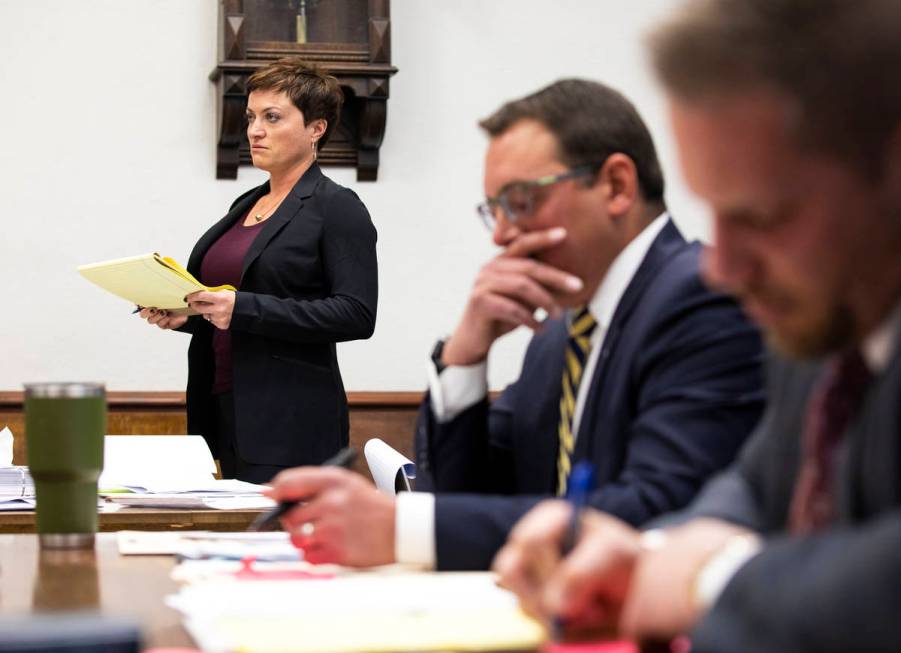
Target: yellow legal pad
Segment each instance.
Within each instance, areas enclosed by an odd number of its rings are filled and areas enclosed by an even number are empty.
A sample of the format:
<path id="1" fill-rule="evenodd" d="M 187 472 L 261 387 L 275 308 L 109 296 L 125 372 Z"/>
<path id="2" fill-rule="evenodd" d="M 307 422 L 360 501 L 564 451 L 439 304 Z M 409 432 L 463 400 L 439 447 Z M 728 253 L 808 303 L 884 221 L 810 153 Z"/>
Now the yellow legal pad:
<path id="1" fill-rule="evenodd" d="M 543 627 L 522 613 L 514 595 L 496 586 L 494 576 L 488 573 L 377 573 L 358 572 L 320 580 L 215 580 L 191 584 L 166 600 L 168 604 L 183 613 L 185 626 L 203 650 L 242 653 L 386 653 L 439 651 L 533 651 L 547 638 Z"/>
<path id="2" fill-rule="evenodd" d="M 142 255 L 78 266 L 79 273 L 88 280 L 111 293 L 120 297 L 139 307 L 153 307 L 166 310 L 190 312 L 184 299 L 186 295 L 198 291 L 236 290 L 233 286 L 227 285 L 212 287 L 205 286 L 172 258 L 160 256 L 157 252 Z"/>

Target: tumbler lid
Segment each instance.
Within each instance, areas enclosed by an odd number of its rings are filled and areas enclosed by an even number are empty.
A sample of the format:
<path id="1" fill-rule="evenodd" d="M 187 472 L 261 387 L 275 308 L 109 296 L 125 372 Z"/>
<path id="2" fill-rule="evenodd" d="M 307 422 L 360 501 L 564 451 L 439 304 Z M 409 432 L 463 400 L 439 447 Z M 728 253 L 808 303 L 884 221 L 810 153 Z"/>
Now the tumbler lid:
<path id="1" fill-rule="evenodd" d="M 53 382 L 49 383 L 29 383 L 24 385 L 26 398 L 76 398 L 99 397 L 105 396 L 105 386 L 101 383 L 67 382 Z"/>

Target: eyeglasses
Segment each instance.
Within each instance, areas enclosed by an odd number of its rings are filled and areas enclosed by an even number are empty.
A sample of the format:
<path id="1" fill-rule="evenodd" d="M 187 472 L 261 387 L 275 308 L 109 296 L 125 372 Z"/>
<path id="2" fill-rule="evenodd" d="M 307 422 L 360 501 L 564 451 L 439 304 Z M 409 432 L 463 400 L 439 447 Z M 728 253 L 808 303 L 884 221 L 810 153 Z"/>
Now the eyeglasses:
<path id="1" fill-rule="evenodd" d="M 513 182 L 504 187 L 496 197 L 487 199 L 476 207 L 477 212 L 481 220 L 487 229 L 493 232 L 496 226 L 496 212 L 499 206 L 503 211 L 508 222 L 514 223 L 529 216 L 535 208 L 537 191 L 563 181 L 593 174 L 600 166 L 585 165 L 574 168 L 561 174 L 544 176 L 536 180 Z"/>

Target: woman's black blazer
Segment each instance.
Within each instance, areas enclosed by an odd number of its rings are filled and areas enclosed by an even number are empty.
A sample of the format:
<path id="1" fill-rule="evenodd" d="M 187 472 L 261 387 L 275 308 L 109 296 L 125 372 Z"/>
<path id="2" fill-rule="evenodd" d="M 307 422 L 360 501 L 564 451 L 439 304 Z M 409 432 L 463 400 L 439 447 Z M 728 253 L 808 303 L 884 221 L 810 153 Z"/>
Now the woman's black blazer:
<path id="1" fill-rule="evenodd" d="M 354 192 L 333 182 L 315 164 L 308 169 L 256 237 L 245 258 L 231 322 L 234 397 L 237 443 L 241 457 L 249 463 L 284 465 L 319 464 L 348 443 L 348 417 L 347 402 L 336 356 L 335 342 L 369 338 L 375 329 L 377 297 L 376 232 L 366 209 Z M 214 370 L 211 324 L 195 316 L 181 329 L 193 333 L 188 353 L 187 415 L 189 433 L 203 435 L 218 458 L 215 406 L 211 394 Z M 188 270 L 198 278 L 203 257 L 211 245 L 238 220 L 243 219 L 256 200 L 270 190 L 268 182 L 236 199 L 227 215 L 206 232 L 195 245 L 188 262 Z"/>

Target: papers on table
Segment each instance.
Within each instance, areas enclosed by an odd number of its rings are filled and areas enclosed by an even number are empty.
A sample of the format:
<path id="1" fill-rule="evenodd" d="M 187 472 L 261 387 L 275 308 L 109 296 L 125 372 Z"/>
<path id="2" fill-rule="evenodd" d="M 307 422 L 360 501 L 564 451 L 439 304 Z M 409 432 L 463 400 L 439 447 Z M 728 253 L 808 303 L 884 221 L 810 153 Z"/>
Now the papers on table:
<path id="1" fill-rule="evenodd" d="M 135 492 L 115 493 L 105 493 L 107 501 L 123 505 L 138 507 L 200 509 L 210 508 L 217 509 L 269 509 L 275 506 L 275 501 L 261 495 L 262 486 L 232 480 L 222 481 L 213 480 L 204 485 L 205 489 L 176 491 L 172 492 L 156 492 L 145 487 L 135 488 Z M 241 491 L 230 489 L 236 482 L 250 487 Z M 223 488 L 217 489 L 215 483 L 224 483 Z"/>
<path id="2" fill-rule="evenodd" d="M 0 433 L 0 511 L 23 510 L 34 510 L 34 484 L 26 466 L 16 466 L 12 465 L 13 453 L 13 435 L 8 427 L 4 427 Z"/>
<path id="3" fill-rule="evenodd" d="M 21 511 L 34 511 L 36 508 L 36 498 L 32 496 L 17 498 L 4 498 L 0 497 L 0 512 Z M 98 502 L 98 512 L 105 513 L 116 512 L 122 507 L 117 505 L 102 502 Z"/>
<path id="4" fill-rule="evenodd" d="M 7 467 L 0 467 L 0 499 L 26 498 L 34 496 L 34 488 L 33 481 L 28 471 L 28 468 L 24 466 L 11 466 Z"/>
<path id="5" fill-rule="evenodd" d="M 232 479 L 214 480 L 215 464 L 205 440 L 200 436 L 141 436 L 107 436 L 105 440 L 105 465 L 98 485 L 108 501 L 121 505 L 163 508 L 203 509 L 207 508 L 228 509 L 271 508 L 275 503 L 260 495 L 263 486 Z"/>
<path id="6" fill-rule="evenodd" d="M 203 437 L 194 435 L 117 435 L 106 437 L 104 447 L 104 469 L 99 480 L 101 490 L 115 487 L 144 488 L 150 491 L 183 491 L 186 485 L 204 484 L 212 481 L 216 470 L 215 462 Z"/>
<path id="7" fill-rule="evenodd" d="M 249 510 L 256 509 L 269 510 L 275 507 L 276 502 L 264 496 L 257 495 L 255 496 L 208 497 L 204 501 L 205 507 L 220 510 Z"/>
<path id="8" fill-rule="evenodd" d="M 36 502 L 34 497 L 6 498 L 0 496 L 0 511 L 4 512 L 11 511 L 30 511 L 35 509 Z"/>
<path id="9" fill-rule="evenodd" d="M 395 496 L 397 491 L 412 489 L 408 480 L 416 478 L 416 469 L 414 463 L 380 439 L 372 438 L 364 445 L 364 453 L 371 473 L 378 489 L 390 496 Z"/>
<path id="10" fill-rule="evenodd" d="M 100 491 L 108 500 L 101 505 L 103 512 L 113 512 L 123 505 L 161 508 L 212 509 L 270 509 L 276 504 L 262 495 L 263 486 L 232 479 L 220 480 L 214 478 L 215 462 L 202 436 L 123 436 L 106 436 L 104 443 L 104 470 L 98 482 Z M 6 428 L 0 431 L 0 511 L 34 509 L 34 485 L 26 466 L 12 466 L 12 433 Z"/>
<path id="11" fill-rule="evenodd" d="M 164 508 L 205 509 L 267 509 L 275 506 L 273 501 L 261 495 L 264 486 L 231 479 L 218 480 L 213 477 L 216 467 L 208 446 L 200 435 L 159 436 L 141 435 L 137 436 L 107 436 L 105 440 L 105 462 L 98 486 L 108 501 L 122 505 Z"/>
<path id="12" fill-rule="evenodd" d="M 4 427 L 0 433 L 0 467 L 12 466 L 13 454 L 13 437 L 12 433 L 8 427 Z"/>
<path id="13" fill-rule="evenodd" d="M 533 650 L 546 637 L 541 626 L 521 612 L 514 595 L 497 587 L 491 573 L 382 573 L 375 571 L 304 580 L 242 580 L 233 576 L 193 583 L 167 599 L 167 604 L 184 614 L 185 625 L 201 649 L 208 652 L 243 651 L 251 653 L 358 652 L 472 650 Z"/>
<path id="14" fill-rule="evenodd" d="M 183 558 L 194 560 L 227 560 L 238 561 L 250 558 L 257 560 L 280 561 L 296 561 L 301 559 L 302 553 L 291 544 L 288 533 L 281 532 L 249 533 L 222 533 L 202 531 L 172 532 L 121 531 L 117 533 L 118 551 L 123 555 L 177 555 Z"/>

